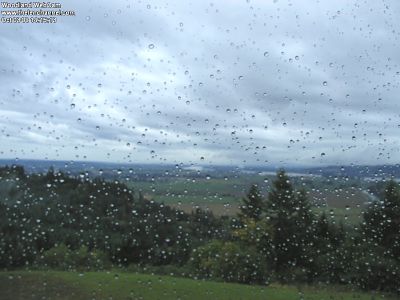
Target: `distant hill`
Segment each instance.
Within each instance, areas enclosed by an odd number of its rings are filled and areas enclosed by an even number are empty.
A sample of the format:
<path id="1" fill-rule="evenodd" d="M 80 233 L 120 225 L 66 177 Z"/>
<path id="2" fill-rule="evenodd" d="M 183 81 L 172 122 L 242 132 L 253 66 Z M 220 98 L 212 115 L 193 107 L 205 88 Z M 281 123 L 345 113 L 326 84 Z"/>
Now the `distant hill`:
<path id="1" fill-rule="evenodd" d="M 364 166 L 355 165 L 353 166 L 330 166 L 319 168 L 307 168 L 302 170 L 306 172 L 315 175 L 329 176 L 348 177 L 368 178 L 373 179 L 379 179 L 391 177 L 400 178 L 400 164 L 394 165 L 386 165 Z"/>
<path id="2" fill-rule="evenodd" d="M 195 165 L 197 166 L 182 164 L 177 165 L 169 164 L 132 164 L 100 162 L 68 161 L 46 160 L 25 160 L 0 159 L 0 166 L 11 165 L 22 165 L 28 173 L 44 173 L 51 167 L 69 174 L 76 175 L 82 172 L 88 172 L 88 176 L 118 177 L 118 175 L 129 175 L 147 174 L 147 176 L 162 175 L 166 173 L 170 177 L 173 173 L 200 174 L 210 173 L 219 174 L 236 173 L 234 174 L 257 173 L 274 174 L 279 167 L 267 166 L 251 166 L 247 167 L 208 165 Z M 378 180 L 391 177 L 396 178 L 400 178 L 400 164 L 394 165 L 375 165 L 371 166 L 363 165 L 334 166 L 314 167 L 285 167 L 286 171 L 290 173 L 294 176 L 297 174 L 302 175 L 308 175 L 328 177 L 346 177 L 359 178 L 373 180 Z"/>

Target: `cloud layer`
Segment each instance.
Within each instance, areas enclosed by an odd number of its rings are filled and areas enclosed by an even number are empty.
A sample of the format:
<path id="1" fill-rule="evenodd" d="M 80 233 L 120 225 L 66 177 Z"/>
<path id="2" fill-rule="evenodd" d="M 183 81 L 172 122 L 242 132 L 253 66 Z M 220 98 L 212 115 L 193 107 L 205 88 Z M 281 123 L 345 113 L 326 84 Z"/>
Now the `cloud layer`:
<path id="1" fill-rule="evenodd" d="M 399 163 L 400 104 L 399 95 L 400 68 L 399 63 L 400 3 L 396 1 L 310 1 L 306 3 L 287 1 L 159 1 L 143 2 L 107 1 L 63 1 L 63 9 L 76 10 L 77 17 L 60 17 L 57 24 L 2 24 L 0 31 L 0 125 L 2 137 L 0 158 L 28 158 L 127 162 L 217 164 L 300 165 L 322 165 Z"/>

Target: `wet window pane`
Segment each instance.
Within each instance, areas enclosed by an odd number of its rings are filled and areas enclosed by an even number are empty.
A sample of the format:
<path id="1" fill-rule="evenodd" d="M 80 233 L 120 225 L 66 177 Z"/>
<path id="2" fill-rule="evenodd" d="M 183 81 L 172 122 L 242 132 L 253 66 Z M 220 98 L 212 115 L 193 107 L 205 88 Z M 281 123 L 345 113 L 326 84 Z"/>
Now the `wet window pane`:
<path id="1" fill-rule="evenodd" d="M 397 299 L 400 295 L 400 181 L 399 152 L 400 105 L 398 100 L 400 76 L 399 56 L 400 4 L 395 1 L 250 1 L 108 1 L 18 2 L 9 0 L 0 3 L 0 299 Z"/>

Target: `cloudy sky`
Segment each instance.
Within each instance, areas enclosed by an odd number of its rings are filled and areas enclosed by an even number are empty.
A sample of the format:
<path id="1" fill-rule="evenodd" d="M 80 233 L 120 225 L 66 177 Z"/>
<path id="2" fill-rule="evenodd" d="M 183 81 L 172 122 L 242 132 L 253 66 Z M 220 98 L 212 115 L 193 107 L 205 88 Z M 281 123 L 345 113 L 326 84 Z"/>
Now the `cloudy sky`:
<path id="1" fill-rule="evenodd" d="M 75 10 L 76 17 L 60 17 L 57 24 L 0 24 L 0 158 L 22 158 L 144 163 L 172 163 L 257 165 L 307 165 L 378 164 L 399 162 L 400 104 L 400 19 L 400 1 L 286 1 L 281 0 L 157 1 L 87 1 L 69 0 L 61 2 L 64 10 Z"/>

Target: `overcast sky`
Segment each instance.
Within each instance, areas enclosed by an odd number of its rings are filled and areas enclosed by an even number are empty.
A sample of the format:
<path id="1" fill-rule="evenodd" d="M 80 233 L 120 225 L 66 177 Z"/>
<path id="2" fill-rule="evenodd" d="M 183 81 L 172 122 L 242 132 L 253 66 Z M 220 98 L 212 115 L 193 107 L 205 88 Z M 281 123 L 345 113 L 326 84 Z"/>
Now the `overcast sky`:
<path id="1" fill-rule="evenodd" d="M 269 1 L 265 0 L 235 1 L 85 1 L 69 0 L 61 2 L 64 10 L 75 10 L 76 17 L 60 17 L 57 24 L 0 24 L 0 158 L 21 158 L 146 163 L 159 162 L 205 164 L 311 165 L 378 164 L 399 162 L 400 110 L 400 1 Z"/>

